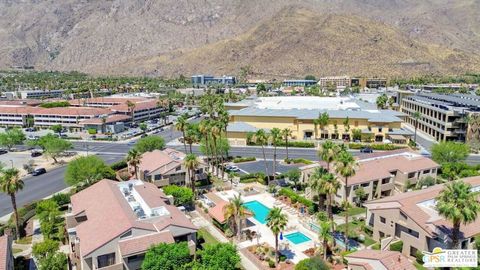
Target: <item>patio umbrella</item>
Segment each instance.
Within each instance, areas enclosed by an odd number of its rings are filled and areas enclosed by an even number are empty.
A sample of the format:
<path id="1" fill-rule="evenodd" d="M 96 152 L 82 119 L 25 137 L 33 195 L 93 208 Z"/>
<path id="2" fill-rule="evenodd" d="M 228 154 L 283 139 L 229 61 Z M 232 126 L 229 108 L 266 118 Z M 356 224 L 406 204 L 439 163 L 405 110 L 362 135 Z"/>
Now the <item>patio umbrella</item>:
<path id="1" fill-rule="evenodd" d="M 280 235 L 279 239 L 282 240 L 283 240 L 283 232 L 281 232 Z"/>

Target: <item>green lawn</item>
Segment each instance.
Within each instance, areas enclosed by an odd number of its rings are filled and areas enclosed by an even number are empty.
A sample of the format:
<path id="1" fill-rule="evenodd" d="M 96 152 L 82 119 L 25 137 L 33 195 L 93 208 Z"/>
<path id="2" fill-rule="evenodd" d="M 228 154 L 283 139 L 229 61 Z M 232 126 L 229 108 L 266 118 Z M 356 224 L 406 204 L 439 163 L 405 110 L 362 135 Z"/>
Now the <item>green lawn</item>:
<path id="1" fill-rule="evenodd" d="M 360 207 L 351 207 L 348 211 L 349 216 L 352 216 L 360 214 L 365 214 L 366 212 L 366 208 Z M 343 211 L 338 214 L 340 216 L 345 216 L 346 212 L 344 211 Z"/>
<path id="2" fill-rule="evenodd" d="M 367 235 L 366 236 L 364 232 L 365 238 L 364 245 L 367 246 L 369 246 L 375 243 L 376 241 L 371 238 Z"/>
<path id="3" fill-rule="evenodd" d="M 381 247 L 380 243 L 377 243 L 371 247 L 373 250 L 380 250 Z"/>
<path id="4" fill-rule="evenodd" d="M 422 265 L 415 261 L 414 263 L 414 267 L 415 265 L 416 269 L 421 270 L 427 270 L 427 268 L 426 268 Z"/>
<path id="5" fill-rule="evenodd" d="M 202 235 L 205 240 L 205 244 L 212 244 L 219 243 L 219 242 L 213 235 L 209 233 L 207 229 L 203 228 L 200 228 L 198 231 L 198 235 Z"/>

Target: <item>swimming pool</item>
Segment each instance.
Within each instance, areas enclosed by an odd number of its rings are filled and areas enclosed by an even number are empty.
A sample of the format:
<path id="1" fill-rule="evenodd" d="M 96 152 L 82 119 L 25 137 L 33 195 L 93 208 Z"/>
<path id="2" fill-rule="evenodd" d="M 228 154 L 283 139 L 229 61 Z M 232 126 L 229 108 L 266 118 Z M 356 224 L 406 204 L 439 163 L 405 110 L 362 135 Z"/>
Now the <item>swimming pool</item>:
<path id="1" fill-rule="evenodd" d="M 295 244 L 299 244 L 310 241 L 311 239 L 302 233 L 300 232 L 295 232 L 284 236 L 286 238 L 290 241 Z"/>
<path id="2" fill-rule="evenodd" d="M 267 207 L 261 203 L 255 200 L 253 201 L 247 202 L 243 204 L 246 208 L 252 212 L 253 212 L 254 216 L 255 219 L 262 224 L 265 224 L 266 222 L 266 218 L 269 212 L 270 212 L 270 208 Z"/>

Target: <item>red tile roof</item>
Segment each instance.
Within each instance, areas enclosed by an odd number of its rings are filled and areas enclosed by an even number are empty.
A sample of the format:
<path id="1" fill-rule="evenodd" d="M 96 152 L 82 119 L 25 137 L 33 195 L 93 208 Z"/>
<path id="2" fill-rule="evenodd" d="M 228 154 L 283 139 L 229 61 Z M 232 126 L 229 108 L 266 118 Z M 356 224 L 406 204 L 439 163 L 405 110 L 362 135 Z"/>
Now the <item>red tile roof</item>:
<path id="1" fill-rule="evenodd" d="M 151 109 L 159 107 L 158 104 L 157 100 L 143 100 L 145 101 L 137 102 L 135 104 L 134 111 L 138 111 L 147 109 Z M 109 108 L 113 111 L 120 112 L 130 112 L 130 110 L 128 107 L 126 102 L 119 104 L 111 107 Z"/>
<path id="2" fill-rule="evenodd" d="M 400 252 L 384 250 L 385 251 L 363 249 L 365 250 L 360 250 L 347 255 L 346 256 L 347 260 L 351 258 L 354 259 L 358 259 L 375 261 L 379 261 L 386 269 L 391 270 L 414 270 L 416 269 L 410 261 L 402 254 Z M 372 268 L 367 267 L 364 269 L 376 269 L 378 268 L 367 261 L 360 261 L 362 266 L 365 266 L 365 263 Z M 356 264 L 360 262 L 355 260 L 348 260 L 353 262 L 351 264 Z"/>
<path id="3" fill-rule="evenodd" d="M 37 110 L 35 110 L 30 114 L 35 115 L 73 115 L 92 116 L 107 115 L 111 114 L 111 111 L 107 109 L 102 108 L 84 107 L 58 107 L 54 108 L 34 108 Z"/>
<path id="4" fill-rule="evenodd" d="M 149 248 L 154 245 L 161 243 L 174 243 L 174 239 L 170 231 L 164 231 L 162 232 L 134 237 L 119 241 L 119 245 L 120 251 L 123 257 L 125 257 L 140 253 L 144 253 Z"/>
<path id="5" fill-rule="evenodd" d="M 10 244 L 11 244 L 9 236 L 5 235 L 4 236 L 0 236 L 0 270 L 9 270 L 11 269 L 7 269 L 7 264 L 10 259 L 9 256 L 12 256 L 6 251 L 10 250 Z"/>
<path id="6" fill-rule="evenodd" d="M 148 99 L 140 97 L 96 97 L 94 98 L 76 99 L 68 101 L 73 105 L 76 106 L 82 106 L 85 104 L 94 104 L 92 103 L 104 104 L 108 105 L 109 104 L 123 104 L 127 102 L 128 101 L 130 101 L 134 103 L 140 102 L 148 100 Z"/>
<path id="7" fill-rule="evenodd" d="M 182 165 L 185 154 L 179 151 L 172 149 L 168 148 L 164 150 L 156 150 L 149 152 L 144 153 L 141 158 L 139 166 L 139 171 L 146 171 L 151 172 L 159 170 L 160 174 L 164 174 Z"/>
<path id="8" fill-rule="evenodd" d="M 128 115 L 118 114 L 114 114 L 112 115 L 108 115 L 106 119 L 106 124 L 110 123 L 114 123 L 129 120 L 131 117 Z M 90 118 L 92 119 L 87 119 L 80 121 L 80 124 L 86 125 L 90 124 L 97 125 L 102 124 L 102 119 L 100 118 Z"/>
<path id="9" fill-rule="evenodd" d="M 224 210 L 227 204 L 229 203 L 223 200 L 222 201 L 216 202 L 215 203 L 216 205 L 208 210 L 209 215 L 220 223 L 224 224 L 225 220 L 226 222 L 224 213 L 226 212 Z"/>
<path id="10" fill-rule="evenodd" d="M 38 110 L 39 109 L 35 107 L 25 106 L 10 106 L 2 105 L 4 106 L 0 106 L 0 114 L 10 114 L 23 115 L 27 115 Z"/>

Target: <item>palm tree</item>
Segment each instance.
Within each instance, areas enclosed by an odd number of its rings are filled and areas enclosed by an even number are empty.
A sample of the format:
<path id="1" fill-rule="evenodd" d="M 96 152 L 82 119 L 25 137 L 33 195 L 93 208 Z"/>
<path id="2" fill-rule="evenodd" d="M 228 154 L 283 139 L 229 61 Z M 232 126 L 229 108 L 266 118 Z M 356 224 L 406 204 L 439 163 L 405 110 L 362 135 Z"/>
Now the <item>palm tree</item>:
<path id="1" fill-rule="evenodd" d="M 127 160 L 128 164 L 134 168 L 135 177 L 138 179 L 139 178 L 138 173 L 138 167 L 141 161 L 141 153 L 135 149 L 130 149 L 128 153 L 127 154 Z"/>
<path id="2" fill-rule="evenodd" d="M 285 229 L 287 225 L 288 221 L 287 217 L 286 215 L 282 213 L 282 209 L 278 207 L 273 207 L 268 214 L 266 218 L 267 224 L 267 225 L 271 230 L 275 236 L 275 262 L 278 263 L 278 237 L 279 233 Z"/>
<path id="3" fill-rule="evenodd" d="M 210 128 L 210 120 L 207 119 L 200 121 L 199 125 L 198 130 L 199 128 L 199 133 L 203 136 L 205 140 L 205 144 L 207 156 L 207 165 L 209 169 L 210 167 L 210 162 L 209 164 L 210 154 L 212 154 L 211 149 L 209 144 Z"/>
<path id="4" fill-rule="evenodd" d="M 238 175 L 234 172 L 229 172 L 228 174 L 228 178 L 232 187 L 233 187 L 233 179 Z"/>
<path id="5" fill-rule="evenodd" d="M 131 120 L 133 124 L 134 121 L 134 113 L 136 105 L 136 104 L 132 102 L 129 100 L 127 100 L 126 103 L 128 110 L 129 111 L 131 115 Z"/>
<path id="6" fill-rule="evenodd" d="M 310 176 L 309 181 L 309 185 L 312 191 L 316 193 L 318 195 L 319 203 L 319 208 L 322 209 L 324 208 L 324 195 L 322 187 L 322 176 L 328 172 L 322 167 L 316 167 L 314 171 Z"/>
<path id="7" fill-rule="evenodd" d="M 106 132 L 106 128 L 107 116 L 103 116 L 101 117 L 102 129 L 102 133 L 105 133 Z"/>
<path id="8" fill-rule="evenodd" d="M 318 234 L 319 240 L 322 244 L 323 248 L 323 254 L 325 262 L 327 258 L 327 254 L 328 244 L 332 242 L 333 241 L 333 237 L 330 228 L 334 226 L 330 224 L 333 222 L 325 221 L 318 221 L 320 222 L 320 226 Z"/>
<path id="9" fill-rule="evenodd" d="M 329 114 L 327 112 L 323 112 L 320 116 L 319 114 L 318 123 L 319 127 L 320 125 L 320 129 L 323 135 L 323 130 L 326 125 L 328 125 L 329 118 Z"/>
<path id="10" fill-rule="evenodd" d="M 325 161 L 327 164 L 327 171 L 330 171 L 330 164 L 334 161 L 339 149 L 338 145 L 329 140 L 328 140 L 321 144 L 319 149 L 317 153 L 321 160 Z"/>
<path id="11" fill-rule="evenodd" d="M 182 114 L 177 120 L 177 124 L 176 122 L 175 127 L 177 130 L 182 132 L 184 148 L 186 154 L 187 153 L 187 149 L 185 139 L 185 132 L 188 124 L 184 116 Z"/>
<path id="12" fill-rule="evenodd" d="M 243 206 L 243 202 L 241 198 L 241 195 L 236 196 L 235 194 L 234 197 L 230 199 L 229 204 L 225 205 L 224 216 L 226 220 L 228 220 L 233 219 L 235 224 L 236 228 L 237 239 L 240 240 L 241 236 L 241 226 L 242 220 L 246 217 L 248 212 L 246 208 Z"/>
<path id="13" fill-rule="evenodd" d="M 276 160 L 277 154 L 276 156 L 277 144 L 280 142 L 281 138 L 281 130 L 278 128 L 272 128 L 269 136 L 274 147 L 273 158 L 273 172 L 274 182 L 276 179 Z"/>
<path id="14" fill-rule="evenodd" d="M 214 163 L 217 168 L 216 171 L 216 175 L 218 178 L 219 172 L 219 163 L 218 159 L 219 149 L 217 142 L 219 143 L 219 140 L 218 140 L 221 136 L 221 127 L 217 121 L 213 120 L 213 122 L 211 122 L 211 127 L 210 132 L 212 139 L 212 145 L 213 147 L 212 152 L 214 159 L 215 163 Z"/>
<path id="15" fill-rule="evenodd" d="M 341 151 L 338 155 L 335 162 L 336 172 L 340 175 L 345 178 L 344 188 L 345 192 L 344 197 L 344 205 L 348 204 L 349 189 L 348 184 L 348 178 L 353 176 L 356 172 L 356 161 L 354 157 L 350 153 L 346 151 Z M 345 212 L 345 233 L 344 237 L 345 243 L 345 250 L 348 251 L 348 208 Z"/>
<path id="16" fill-rule="evenodd" d="M 269 180 L 268 165 L 266 160 L 266 156 L 264 146 L 267 142 L 268 141 L 268 137 L 264 130 L 262 129 L 258 129 L 260 130 L 257 130 L 252 139 L 254 140 L 256 144 L 260 144 L 262 148 L 262 151 L 264 160 L 266 177 L 267 177 L 267 187 L 268 185 Z"/>
<path id="17" fill-rule="evenodd" d="M 414 112 L 412 116 L 415 121 L 415 129 L 414 140 L 416 146 L 417 144 L 417 135 L 418 121 L 421 117 L 421 113 L 417 111 L 415 112 Z"/>
<path id="18" fill-rule="evenodd" d="M 480 210 L 480 203 L 477 199 L 477 194 L 471 191 L 471 185 L 461 181 L 456 181 L 446 185 L 439 195 L 436 199 L 436 207 L 440 215 L 453 223 L 453 228 L 451 232 L 451 241 L 452 239 L 451 248 L 453 249 L 458 248 L 460 231 L 460 226 L 462 223 L 466 225 L 475 221 Z"/>
<path id="19" fill-rule="evenodd" d="M 19 220 L 18 212 L 16 202 L 16 193 L 24 188 L 24 183 L 20 177 L 18 169 L 13 168 L 3 170 L 3 174 L 0 179 L 0 191 L 10 196 L 12 205 L 14 212 L 16 232 L 16 236 L 19 238 L 21 235 Z"/>
<path id="20" fill-rule="evenodd" d="M 287 161 L 289 159 L 288 146 L 288 141 L 289 137 L 292 137 L 292 131 L 288 128 L 284 128 L 281 133 L 281 135 L 285 141 L 286 153 L 286 157 Z"/>
<path id="21" fill-rule="evenodd" d="M 348 116 L 344 119 L 343 123 L 345 131 L 349 134 L 350 128 L 349 122 L 349 118 Z"/>
<path id="22" fill-rule="evenodd" d="M 198 167 L 200 163 L 196 155 L 194 154 L 189 154 L 185 157 L 184 161 L 184 165 L 187 170 L 188 170 L 188 174 L 190 177 L 190 182 L 191 188 L 195 198 L 196 198 L 195 187 L 195 172 Z"/>
<path id="23" fill-rule="evenodd" d="M 327 173 L 322 176 L 320 183 L 320 188 L 325 195 L 326 193 L 327 199 L 327 212 L 333 226 L 334 225 L 333 218 L 332 208 L 333 202 L 333 197 L 337 192 L 341 186 L 339 181 L 337 179 L 334 174 L 330 173 Z M 332 231 L 334 229 L 332 226 Z"/>

